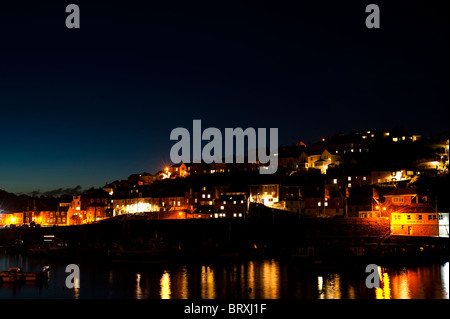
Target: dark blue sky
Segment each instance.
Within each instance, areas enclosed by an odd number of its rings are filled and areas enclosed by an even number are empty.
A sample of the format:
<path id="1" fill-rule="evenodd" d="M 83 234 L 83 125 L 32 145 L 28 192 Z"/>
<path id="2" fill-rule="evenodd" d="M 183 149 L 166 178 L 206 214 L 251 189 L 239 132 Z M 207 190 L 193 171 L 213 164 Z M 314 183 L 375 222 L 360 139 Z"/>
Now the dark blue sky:
<path id="1" fill-rule="evenodd" d="M 367 29 L 365 7 L 375 1 L 331 1 L 302 4 L 297 1 L 276 2 L 242 1 L 125 2 L 97 1 L 46 1 L 3 5 L 0 14 L 0 102 L 1 118 L 0 189 L 15 192 L 43 191 L 80 185 L 86 188 L 125 178 L 132 173 L 147 171 L 154 173 L 170 162 L 169 151 L 174 142 L 169 141 L 170 130 L 181 126 L 192 130 L 192 119 L 201 119 L 203 127 L 278 127 L 280 144 L 290 144 L 301 140 L 308 144 L 325 135 L 369 128 L 374 129 L 405 125 L 422 134 L 449 130 L 449 31 L 448 4 L 401 1 L 378 1 L 381 11 L 381 29 Z M 79 4 L 81 11 L 81 30 L 65 28 L 65 6 L 70 3 Z"/>

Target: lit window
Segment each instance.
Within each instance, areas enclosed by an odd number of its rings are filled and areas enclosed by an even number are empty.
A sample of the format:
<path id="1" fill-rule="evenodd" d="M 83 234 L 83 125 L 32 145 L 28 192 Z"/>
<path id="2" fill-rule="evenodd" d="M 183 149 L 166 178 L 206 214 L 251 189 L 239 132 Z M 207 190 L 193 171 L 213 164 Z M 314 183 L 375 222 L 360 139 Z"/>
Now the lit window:
<path id="1" fill-rule="evenodd" d="M 395 136 L 393 139 L 392 137 L 393 142 L 397 142 L 398 140 L 397 136 L 396 138 Z"/>
<path id="2" fill-rule="evenodd" d="M 320 202 L 318 202 L 318 206 L 321 207 L 322 203 Z"/>
<path id="3" fill-rule="evenodd" d="M 211 198 L 211 195 L 209 194 L 208 193 L 207 198 Z"/>
<path id="4" fill-rule="evenodd" d="M 233 204 L 236 204 L 236 201 L 233 201 Z"/>
<path id="5" fill-rule="evenodd" d="M 235 213 L 234 212 L 233 217 L 236 217 L 238 215 Z"/>
<path id="6" fill-rule="evenodd" d="M 367 177 L 366 179 L 366 176 L 363 176 L 363 180 L 366 181 Z"/>
<path id="7" fill-rule="evenodd" d="M 324 205 L 327 206 L 328 206 L 328 202 L 325 202 Z"/>
<path id="8" fill-rule="evenodd" d="M 333 179 L 333 184 L 337 184 L 337 179 Z"/>
<path id="9" fill-rule="evenodd" d="M 241 204 L 245 203 L 243 202 L 245 201 L 241 200 Z"/>
<path id="10" fill-rule="evenodd" d="M 240 213 L 239 212 L 238 217 L 242 217 L 242 213 Z"/>
<path id="11" fill-rule="evenodd" d="M 215 218 L 218 218 L 218 214 L 216 212 L 214 215 Z"/>
<path id="12" fill-rule="evenodd" d="M 348 183 L 348 188 L 351 188 L 351 183 Z"/>
<path id="13" fill-rule="evenodd" d="M 224 206 L 220 206 L 220 209 L 223 210 L 224 210 Z"/>
<path id="14" fill-rule="evenodd" d="M 205 198 L 205 194 L 202 194 L 202 198 Z"/>
<path id="15" fill-rule="evenodd" d="M 351 181 L 351 176 L 348 176 L 348 181 Z"/>

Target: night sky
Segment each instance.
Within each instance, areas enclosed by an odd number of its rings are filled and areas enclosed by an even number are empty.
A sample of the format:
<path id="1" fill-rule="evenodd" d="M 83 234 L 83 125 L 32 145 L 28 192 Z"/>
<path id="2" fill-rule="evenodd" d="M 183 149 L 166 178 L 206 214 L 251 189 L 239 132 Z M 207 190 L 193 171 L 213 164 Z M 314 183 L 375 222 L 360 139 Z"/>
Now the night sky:
<path id="1" fill-rule="evenodd" d="M 449 126 L 449 7 L 442 2 L 384 1 L 272 1 L 169 1 L 120 1 L 70 1 L 20 2 L 0 6 L 0 108 L 1 114 L 0 188 L 10 192 L 46 191 L 58 188 L 102 186 L 117 179 L 125 179 L 132 173 L 148 172 L 155 173 L 170 163 L 169 151 L 175 142 L 169 140 L 171 129 L 184 127 L 192 131 L 192 119 L 201 119 L 203 128 L 213 126 L 222 130 L 226 127 L 278 127 L 280 144 L 287 145 L 300 141 L 311 144 L 323 136 L 355 130 L 387 128 L 404 125 L 422 134 L 446 131 Z M 71 3 L 79 4 L 81 12 L 81 29 L 67 29 L 65 7 Z M 371 3 L 379 4 L 381 12 L 381 29 L 367 29 L 365 7 Z"/>

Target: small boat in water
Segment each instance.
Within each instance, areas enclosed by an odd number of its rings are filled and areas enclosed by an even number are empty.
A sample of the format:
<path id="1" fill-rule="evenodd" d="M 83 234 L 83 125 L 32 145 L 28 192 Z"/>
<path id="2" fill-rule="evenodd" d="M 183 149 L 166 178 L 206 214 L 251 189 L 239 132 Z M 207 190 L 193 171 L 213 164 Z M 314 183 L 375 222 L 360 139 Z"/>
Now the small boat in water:
<path id="1" fill-rule="evenodd" d="M 55 256 L 67 254 L 69 252 L 69 248 L 67 243 L 61 239 L 56 238 L 52 235 L 44 235 L 44 242 L 41 244 L 33 245 L 28 248 L 28 253 L 34 255 L 57 255 Z"/>
<path id="2" fill-rule="evenodd" d="M 20 267 L 14 267 L 10 268 L 6 271 L 0 271 L 0 283 L 15 283 L 38 282 L 44 282 L 48 278 L 49 266 L 44 266 L 41 272 L 23 272 Z"/>
<path id="3" fill-rule="evenodd" d="M 115 248 L 111 252 L 112 262 L 125 262 L 148 263 L 164 263 L 168 261 L 168 253 L 169 251 L 164 242 L 160 240 L 155 239 L 151 239 L 148 243 L 132 247 L 125 248 L 125 247 L 121 245 L 115 244 Z"/>

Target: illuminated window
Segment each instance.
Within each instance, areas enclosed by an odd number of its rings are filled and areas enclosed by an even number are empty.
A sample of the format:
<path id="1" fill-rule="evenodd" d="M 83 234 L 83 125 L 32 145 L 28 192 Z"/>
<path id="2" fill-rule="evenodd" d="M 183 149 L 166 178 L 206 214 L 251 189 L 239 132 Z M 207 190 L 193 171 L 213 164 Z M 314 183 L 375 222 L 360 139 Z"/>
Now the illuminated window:
<path id="1" fill-rule="evenodd" d="M 236 201 L 233 201 L 233 204 L 236 204 Z"/>
<path id="2" fill-rule="evenodd" d="M 245 201 L 241 200 L 241 204 L 245 203 L 243 202 Z"/>
<path id="3" fill-rule="evenodd" d="M 351 176 L 348 176 L 348 181 L 351 181 Z"/>
<path id="4" fill-rule="evenodd" d="M 202 194 L 202 198 L 205 198 L 206 197 L 205 194 Z"/>
<path id="5" fill-rule="evenodd" d="M 320 208 L 322 204 L 319 200 L 318 205 Z"/>
<path id="6" fill-rule="evenodd" d="M 348 188 L 351 188 L 351 183 L 348 183 Z"/>
<path id="7" fill-rule="evenodd" d="M 398 140 L 397 136 L 396 138 L 395 136 L 393 139 L 392 137 L 393 142 L 397 142 Z"/>
<path id="8" fill-rule="evenodd" d="M 337 179 L 333 179 L 333 184 L 337 184 Z"/>
<path id="9" fill-rule="evenodd" d="M 363 180 L 366 181 L 366 176 L 363 176 Z"/>
<path id="10" fill-rule="evenodd" d="M 237 217 L 237 214 L 235 213 L 234 212 L 233 217 Z"/>
<path id="11" fill-rule="evenodd" d="M 220 209 L 223 210 L 224 210 L 224 206 L 220 206 Z"/>
<path id="12" fill-rule="evenodd" d="M 404 202 L 404 198 L 403 197 L 399 197 L 397 196 L 398 197 L 393 197 L 393 202 L 396 203 L 402 203 Z"/>
<path id="13" fill-rule="evenodd" d="M 242 213 L 240 213 L 239 212 L 238 217 L 242 217 Z"/>
<path id="14" fill-rule="evenodd" d="M 327 201 L 323 204 L 326 206 L 328 206 L 328 202 Z"/>
<path id="15" fill-rule="evenodd" d="M 211 198 L 211 195 L 209 194 L 208 193 L 207 198 Z"/>

